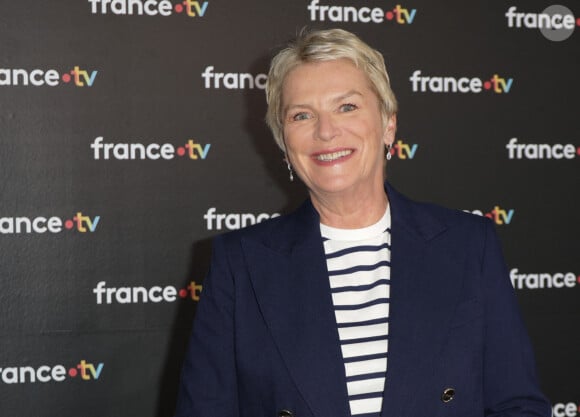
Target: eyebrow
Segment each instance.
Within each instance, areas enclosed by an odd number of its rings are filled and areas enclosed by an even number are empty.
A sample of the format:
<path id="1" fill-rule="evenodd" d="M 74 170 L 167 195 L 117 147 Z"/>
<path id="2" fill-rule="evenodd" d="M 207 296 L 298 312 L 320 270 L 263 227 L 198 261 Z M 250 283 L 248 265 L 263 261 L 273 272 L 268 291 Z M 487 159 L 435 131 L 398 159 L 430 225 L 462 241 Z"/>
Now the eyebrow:
<path id="1" fill-rule="evenodd" d="M 362 98 L 363 94 L 357 90 L 350 90 L 346 92 L 335 97 L 330 100 L 333 103 L 337 103 L 355 95 L 361 96 Z M 283 114 L 286 115 L 291 110 L 297 108 L 308 108 L 312 107 L 306 104 L 293 104 L 288 106 L 284 109 Z"/>
<path id="2" fill-rule="evenodd" d="M 354 95 L 357 95 L 362 97 L 363 95 L 362 93 L 356 90 L 351 90 L 339 96 L 338 96 L 331 101 L 335 102 L 339 102 L 350 97 Z"/>

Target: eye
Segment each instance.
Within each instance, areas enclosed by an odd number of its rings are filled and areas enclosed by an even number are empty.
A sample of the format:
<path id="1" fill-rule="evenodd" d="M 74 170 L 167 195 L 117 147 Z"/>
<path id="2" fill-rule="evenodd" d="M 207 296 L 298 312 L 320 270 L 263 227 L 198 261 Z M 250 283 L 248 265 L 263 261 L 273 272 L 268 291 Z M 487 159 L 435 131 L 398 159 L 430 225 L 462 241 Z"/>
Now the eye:
<path id="1" fill-rule="evenodd" d="M 306 120 L 311 118 L 310 114 L 306 112 L 299 112 L 295 114 L 291 117 L 292 122 L 293 121 L 297 121 Z"/>
<path id="2" fill-rule="evenodd" d="M 350 112 L 355 110 L 358 108 L 355 104 L 347 103 L 346 104 L 342 104 L 339 109 L 340 109 L 341 112 Z"/>

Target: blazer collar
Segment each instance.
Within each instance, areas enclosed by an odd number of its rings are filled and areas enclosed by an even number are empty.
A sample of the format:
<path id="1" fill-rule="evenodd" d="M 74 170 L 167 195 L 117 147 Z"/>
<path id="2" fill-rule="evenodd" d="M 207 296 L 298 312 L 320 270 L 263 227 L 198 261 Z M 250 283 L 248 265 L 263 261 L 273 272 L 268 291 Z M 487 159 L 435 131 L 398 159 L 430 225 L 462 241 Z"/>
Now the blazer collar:
<path id="1" fill-rule="evenodd" d="M 442 221 L 432 215 L 429 211 L 419 208 L 419 205 L 401 194 L 387 182 L 385 188 L 391 208 L 392 224 L 392 229 L 398 232 L 410 234 L 412 238 L 424 241 L 428 241 L 445 231 L 447 227 Z"/>
<path id="2" fill-rule="evenodd" d="M 385 188 L 391 209 L 392 227 L 409 234 L 414 238 L 424 241 L 428 241 L 445 231 L 447 227 L 445 223 L 433 216 L 430 212 L 419 208 L 417 203 L 409 199 L 400 193 L 386 181 Z M 284 239 L 279 239 L 280 236 L 274 236 L 273 245 L 283 252 L 291 251 L 295 245 L 320 238 L 319 226 L 320 218 L 309 198 L 294 212 L 287 216 L 288 222 L 286 226 L 288 234 L 283 231 Z"/>

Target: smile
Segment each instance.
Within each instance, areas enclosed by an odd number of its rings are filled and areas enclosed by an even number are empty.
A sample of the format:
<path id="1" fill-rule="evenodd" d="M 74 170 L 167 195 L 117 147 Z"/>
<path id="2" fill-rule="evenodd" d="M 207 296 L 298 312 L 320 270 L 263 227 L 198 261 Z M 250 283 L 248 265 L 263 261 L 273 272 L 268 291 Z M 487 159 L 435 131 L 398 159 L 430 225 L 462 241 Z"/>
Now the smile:
<path id="1" fill-rule="evenodd" d="M 325 162 L 331 162 L 349 155 L 354 151 L 350 150 L 342 150 L 336 152 L 321 154 L 315 156 L 315 159 Z"/>

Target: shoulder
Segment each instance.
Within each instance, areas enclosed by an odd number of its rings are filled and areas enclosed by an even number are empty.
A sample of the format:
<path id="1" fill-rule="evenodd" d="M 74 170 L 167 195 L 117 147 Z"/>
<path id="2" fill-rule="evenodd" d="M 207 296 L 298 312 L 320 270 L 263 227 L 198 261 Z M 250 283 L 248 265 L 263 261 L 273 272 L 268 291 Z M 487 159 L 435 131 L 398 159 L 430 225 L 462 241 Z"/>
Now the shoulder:
<path id="1" fill-rule="evenodd" d="M 490 219 L 484 216 L 478 215 L 465 211 L 459 209 L 451 208 L 436 204 L 427 202 L 412 202 L 418 212 L 423 215 L 433 216 L 451 227 L 473 227 L 480 228 L 492 223 Z"/>
<path id="2" fill-rule="evenodd" d="M 500 244 L 493 221 L 489 218 L 431 203 L 413 201 L 399 195 L 394 199 L 392 207 L 393 241 L 402 240 L 409 242 L 424 242 L 429 248 L 437 253 L 440 259 L 452 259 L 456 264 L 461 259 L 481 265 L 486 258 L 486 254 L 493 254 L 492 259 L 502 259 Z"/>
<path id="3" fill-rule="evenodd" d="M 295 242 L 303 240 L 307 238 L 313 233 L 319 233 L 319 216 L 309 200 L 306 200 L 301 206 L 291 213 L 271 218 L 247 227 L 225 233 L 214 238 L 214 244 L 238 245 L 245 241 L 253 241 L 274 249 L 282 249 L 286 246 L 290 246 Z"/>
<path id="4" fill-rule="evenodd" d="M 288 214 L 283 214 L 283 215 L 272 217 L 255 224 L 235 230 L 229 231 L 215 237 L 215 239 L 221 239 L 227 241 L 237 241 L 245 239 L 256 239 L 260 240 L 275 233 L 288 222 Z"/>
<path id="5" fill-rule="evenodd" d="M 457 209 L 448 208 L 440 205 L 428 202 L 420 202 L 410 199 L 389 187 L 389 197 L 392 207 L 393 224 L 396 224 L 410 231 L 415 232 L 427 238 L 435 236 L 446 231 L 450 231 L 461 234 L 485 233 L 485 229 L 493 226 L 491 220 L 483 216 L 480 216 Z"/>

